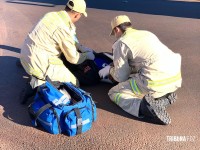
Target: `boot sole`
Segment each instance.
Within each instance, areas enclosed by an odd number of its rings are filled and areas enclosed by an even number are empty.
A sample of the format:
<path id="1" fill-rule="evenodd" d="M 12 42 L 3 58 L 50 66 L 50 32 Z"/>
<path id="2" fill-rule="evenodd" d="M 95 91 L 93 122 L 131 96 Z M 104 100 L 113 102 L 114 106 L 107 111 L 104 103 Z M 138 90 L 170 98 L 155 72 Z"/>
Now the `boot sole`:
<path id="1" fill-rule="evenodd" d="M 157 120 L 159 122 L 162 124 L 167 125 L 171 123 L 171 120 L 169 115 L 163 107 L 162 105 L 155 101 L 156 102 L 152 101 L 149 101 L 149 103 L 146 99 L 147 104 L 148 104 L 147 106 L 150 111 L 151 111 L 153 115 Z"/>
<path id="2" fill-rule="evenodd" d="M 177 97 L 176 93 L 171 93 L 165 97 L 158 98 L 154 99 L 157 101 L 155 103 L 159 105 L 161 105 L 165 107 L 166 108 L 170 105 L 174 103 L 175 101 L 176 103 Z"/>

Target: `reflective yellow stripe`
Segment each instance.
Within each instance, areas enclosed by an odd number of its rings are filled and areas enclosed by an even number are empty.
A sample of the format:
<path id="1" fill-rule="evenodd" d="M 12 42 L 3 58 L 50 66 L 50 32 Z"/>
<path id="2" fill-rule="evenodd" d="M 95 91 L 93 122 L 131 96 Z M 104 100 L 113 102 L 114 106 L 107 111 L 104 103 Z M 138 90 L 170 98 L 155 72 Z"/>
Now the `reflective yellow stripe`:
<path id="1" fill-rule="evenodd" d="M 34 69 L 27 63 L 21 58 L 21 61 L 22 65 L 27 72 L 28 73 L 31 75 L 33 75 L 39 78 L 42 78 L 43 76 L 43 74 L 41 72 Z"/>
<path id="2" fill-rule="evenodd" d="M 175 82 L 181 79 L 181 73 L 178 73 L 177 75 L 170 78 L 167 78 L 162 80 L 152 81 L 148 80 L 148 87 L 149 87 L 164 86 L 171 83 Z"/>
<path id="3" fill-rule="evenodd" d="M 137 94 L 141 94 L 141 91 L 139 89 L 135 80 L 130 80 L 130 82 L 133 93 Z M 133 84 L 133 82 L 134 82 L 134 83 Z"/>
<path id="4" fill-rule="evenodd" d="M 69 33 L 72 31 L 70 30 L 72 27 L 72 25 L 71 25 L 68 17 L 67 17 L 65 12 L 64 11 L 60 11 L 59 13 L 58 11 L 58 14 L 61 20 L 66 24 L 66 28 L 65 28 L 68 32 Z M 73 38 L 75 42 L 75 44 L 78 44 L 79 42 L 77 38 L 76 34 L 73 34 Z"/>
<path id="5" fill-rule="evenodd" d="M 62 11 L 58 12 L 57 11 L 59 18 L 60 16 L 60 20 L 62 20 L 65 24 L 66 26 L 70 28 L 71 27 L 69 23 L 69 19 L 66 14 L 66 12 Z"/>
<path id="6" fill-rule="evenodd" d="M 117 104 L 119 104 L 120 99 L 121 95 L 122 94 L 118 93 L 115 95 L 114 102 Z"/>
<path id="7" fill-rule="evenodd" d="M 55 65 L 63 65 L 63 64 L 62 60 L 61 60 L 57 58 L 49 58 L 49 63 Z"/>

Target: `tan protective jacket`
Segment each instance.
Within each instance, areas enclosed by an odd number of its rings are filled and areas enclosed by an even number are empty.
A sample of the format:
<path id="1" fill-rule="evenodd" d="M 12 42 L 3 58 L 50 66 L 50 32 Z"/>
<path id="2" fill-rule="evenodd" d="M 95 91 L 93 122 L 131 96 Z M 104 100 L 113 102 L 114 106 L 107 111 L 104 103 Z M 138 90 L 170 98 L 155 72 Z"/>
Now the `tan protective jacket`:
<path id="1" fill-rule="evenodd" d="M 153 33 L 146 31 L 140 30 L 136 30 L 129 27 L 126 32 L 114 43 L 113 47 L 114 63 L 114 67 L 110 69 L 110 73 L 115 80 L 119 82 L 125 81 L 129 78 L 134 78 L 133 82 L 130 83 L 132 88 L 134 92 L 140 94 L 140 92 L 152 92 L 154 97 L 158 97 L 163 96 L 163 93 L 167 93 L 175 91 L 177 88 L 181 87 L 182 78 L 181 77 L 181 58 L 180 54 L 174 53 L 159 40 Z"/>
<path id="2" fill-rule="evenodd" d="M 58 12 L 51 12 L 46 14 L 36 25 L 33 29 L 28 35 L 21 49 L 21 57 L 20 59 L 23 66 L 28 74 L 35 76 L 40 79 L 44 80 L 49 64 L 63 65 L 62 61 L 59 57 L 62 51 L 68 61 L 73 64 L 78 64 L 83 62 L 86 58 L 85 53 L 79 53 L 77 50 L 79 45 L 76 37 L 75 26 L 71 21 L 70 17 L 66 11 L 60 11 Z"/>

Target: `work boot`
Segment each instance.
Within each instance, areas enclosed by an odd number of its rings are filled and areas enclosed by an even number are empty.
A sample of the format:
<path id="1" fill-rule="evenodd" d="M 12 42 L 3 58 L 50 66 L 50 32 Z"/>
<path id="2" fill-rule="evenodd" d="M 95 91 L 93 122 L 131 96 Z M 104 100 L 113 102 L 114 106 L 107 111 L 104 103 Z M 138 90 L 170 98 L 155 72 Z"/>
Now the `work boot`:
<path id="1" fill-rule="evenodd" d="M 160 104 L 166 108 L 167 107 L 173 103 L 177 100 L 177 94 L 174 92 L 170 93 L 169 93 L 159 98 L 155 98 L 156 102 Z"/>
<path id="2" fill-rule="evenodd" d="M 166 125 L 170 124 L 171 122 L 170 116 L 168 114 L 165 109 L 166 109 L 161 102 L 160 104 L 159 101 L 157 101 L 149 94 L 147 95 L 143 98 L 141 103 L 140 106 L 140 115 L 145 116 L 143 117 L 148 117 L 153 118 L 156 123 Z"/>

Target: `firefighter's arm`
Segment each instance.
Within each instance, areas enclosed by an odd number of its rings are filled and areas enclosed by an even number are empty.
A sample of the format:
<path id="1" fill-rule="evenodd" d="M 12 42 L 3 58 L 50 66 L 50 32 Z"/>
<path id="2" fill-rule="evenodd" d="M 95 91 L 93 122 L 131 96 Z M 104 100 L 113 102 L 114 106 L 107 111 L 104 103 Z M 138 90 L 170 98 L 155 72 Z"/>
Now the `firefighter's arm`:
<path id="1" fill-rule="evenodd" d="M 113 51 L 114 59 L 113 61 L 114 67 L 111 67 L 110 70 L 110 74 L 115 81 L 120 82 L 126 81 L 129 77 L 131 70 L 131 69 L 128 62 L 128 54 L 129 48 L 123 43 L 119 41 L 120 42 L 115 43 L 113 46 Z"/>
<path id="2" fill-rule="evenodd" d="M 83 62 L 87 59 L 95 59 L 92 57 L 94 57 L 91 53 L 87 52 L 83 53 L 78 52 L 76 45 L 76 42 L 71 35 L 64 30 L 60 29 L 59 28 L 56 32 L 58 33 L 54 33 L 54 36 L 59 36 L 58 40 L 58 44 L 60 49 L 64 55 L 67 61 L 68 61 L 73 64 L 79 64 Z"/>

